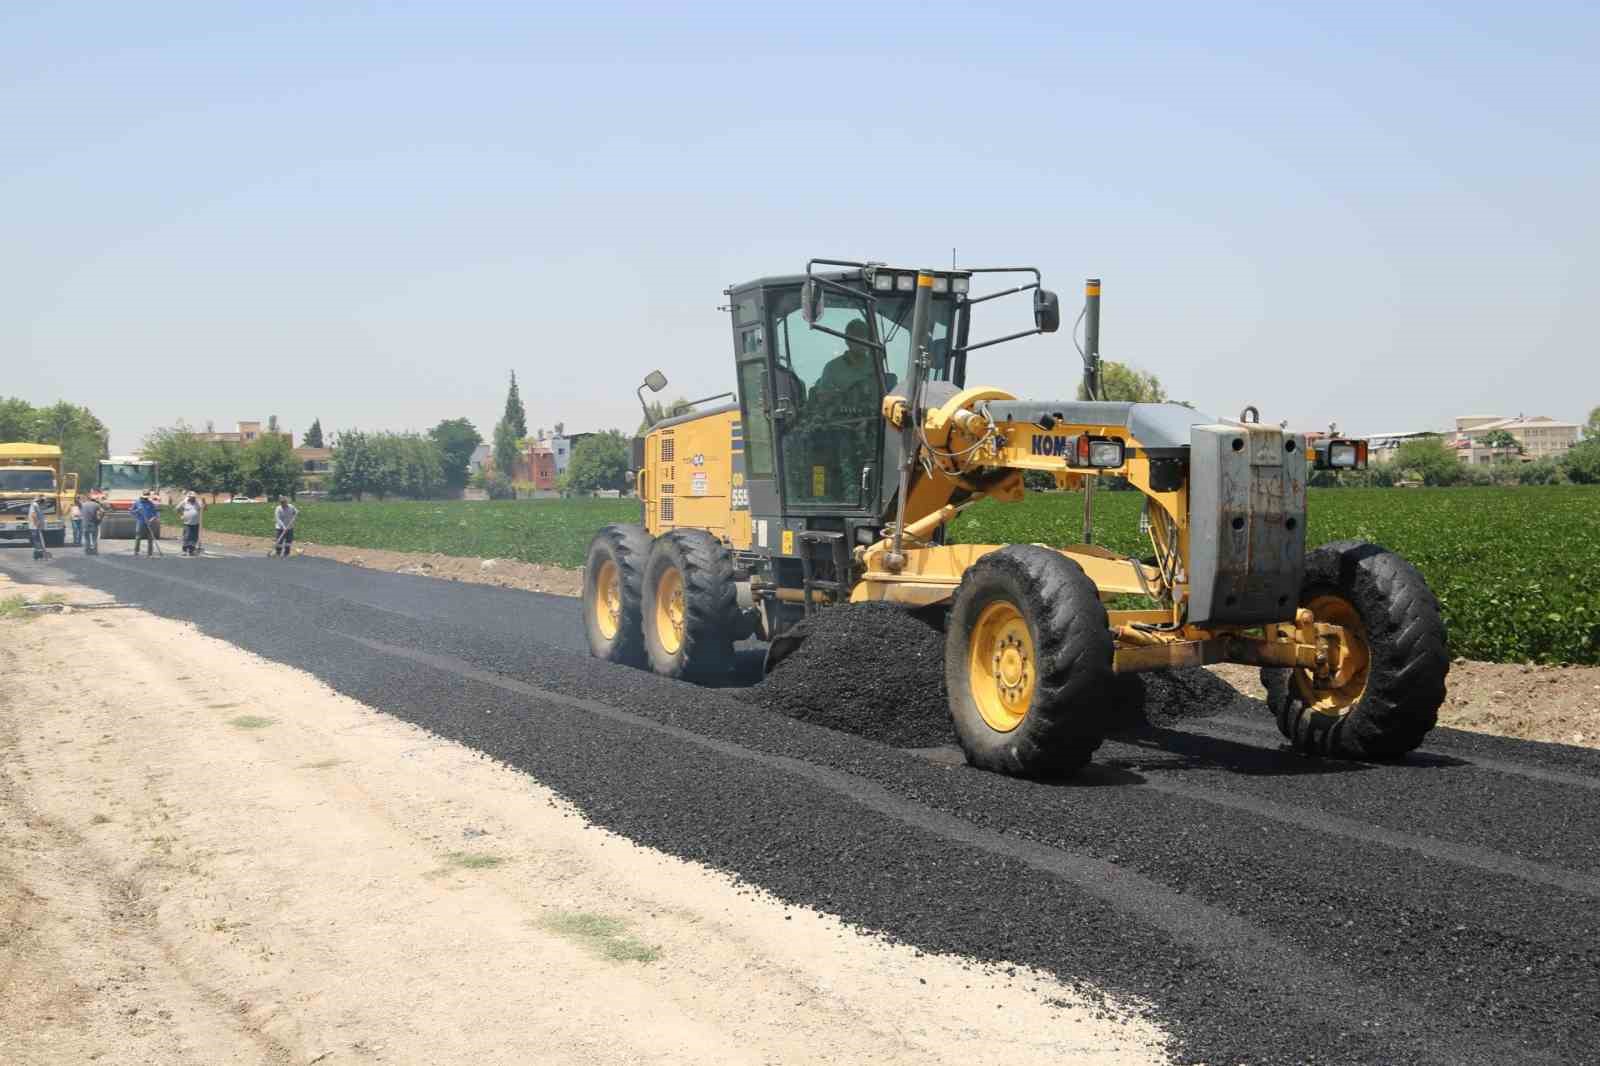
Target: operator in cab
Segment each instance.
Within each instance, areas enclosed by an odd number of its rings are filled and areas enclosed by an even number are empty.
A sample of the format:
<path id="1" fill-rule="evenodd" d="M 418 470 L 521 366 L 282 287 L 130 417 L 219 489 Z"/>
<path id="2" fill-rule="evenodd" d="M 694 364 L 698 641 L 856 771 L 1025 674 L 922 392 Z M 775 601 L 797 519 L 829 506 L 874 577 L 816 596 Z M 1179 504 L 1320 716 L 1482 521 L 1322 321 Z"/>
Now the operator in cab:
<path id="1" fill-rule="evenodd" d="M 869 331 L 864 319 L 853 319 L 846 327 L 847 346 L 845 350 L 826 364 L 811 393 L 814 400 L 826 402 L 828 406 L 852 411 L 860 406 L 874 411 L 877 406 L 878 381 L 875 363 L 877 356 L 867 345 Z"/>
<path id="2" fill-rule="evenodd" d="M 870 333 L 866 320 L 858 318 L 846 324 L 846 349 L 826 364 L 806 399 L 808 428 L 805 467 L 792 471 L 790 491 L 800 498 L 841 502 L 855 495 L 864 477 L 863 470 L 876 454 L 881 397 L 878 364 L 881 357 L 870 345 Z"/>

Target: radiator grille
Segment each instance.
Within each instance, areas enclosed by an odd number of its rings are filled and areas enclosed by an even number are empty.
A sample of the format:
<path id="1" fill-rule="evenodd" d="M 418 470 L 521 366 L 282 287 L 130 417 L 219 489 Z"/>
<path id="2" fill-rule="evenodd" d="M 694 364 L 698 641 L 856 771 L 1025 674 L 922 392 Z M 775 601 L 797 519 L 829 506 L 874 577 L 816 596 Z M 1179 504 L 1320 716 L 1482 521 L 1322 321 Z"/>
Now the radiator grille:
<path id="1" fill-rule="evenodd" d="M 661 439 L 660 446 L 660 460 L 664 462 L 674 460 L 675 456 L 675 439 L 671 436 L 665 436 Z"/>
<path id="2" fill-rule="evenodd" d="M 674 498 L 670 497 L 664 497 L 660 502 L 660 518 L 662 522 L 670 522 L 674 521 Z"/>

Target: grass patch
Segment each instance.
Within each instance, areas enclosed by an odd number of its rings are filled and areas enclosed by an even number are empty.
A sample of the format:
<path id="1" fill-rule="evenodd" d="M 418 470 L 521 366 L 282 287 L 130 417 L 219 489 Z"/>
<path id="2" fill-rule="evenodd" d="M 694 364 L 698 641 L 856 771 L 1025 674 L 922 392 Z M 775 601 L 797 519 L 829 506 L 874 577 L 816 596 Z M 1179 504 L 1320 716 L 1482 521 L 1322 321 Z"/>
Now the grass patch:
<path id="1" fill-rule="evenodd" d="M 30 621 L 38 617 L 38 613 L 28 610 L 29 604 L 36 605 L 46 604 L 53 605 L 66 603 L 67 597 L 61 592 L 48 592 L 31 601 L 23 595 L 14 595 L 0 599 L 0 620 Z"/>
<path id="2" fill-rule="evenodd" d="M 229 724 L 242 729 L 257 729 L 266 727 L 274 723 L 274 719 L 256 715 L 242 715 L 229 720 Z"/>
<path id="3" fill-rule="evenodd" d="M 652 962 L 659 958 L 660 947 L 648 945 L 627 934 L 628 923 L 622 919 L 584 912 L 572 912 L 560 911 L 541 919 L 539 923 L 542 927 L 558 935 L 575 942 L 607 959 L 614 961 Z"/>
<path id="4" fill-rule="evenodd" d="M 462 852 L 452 852 L 446 856 L 447 861 L 457 867 L 468 869 L 481 869 L 492 868 L 504 863 L 504 858 L 484 853 Z"/>

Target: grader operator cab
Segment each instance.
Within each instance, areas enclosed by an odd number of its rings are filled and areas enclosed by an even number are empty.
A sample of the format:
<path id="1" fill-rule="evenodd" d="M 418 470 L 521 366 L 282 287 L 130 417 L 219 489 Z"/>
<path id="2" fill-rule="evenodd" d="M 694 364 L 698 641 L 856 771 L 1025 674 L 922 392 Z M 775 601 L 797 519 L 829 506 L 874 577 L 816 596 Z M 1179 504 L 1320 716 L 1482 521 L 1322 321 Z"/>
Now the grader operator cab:
<path id="1" fill-rule="evenodd" d="M 794 650 L 797 624 L 809 614 L 845 602 L 881 601 L 939 616 L 946 632 L 945 676 L 954 728 L 970 764 L 1022 776 L 1059 776 L 1085 765 L 1109 728 L 1126 675 L 1222 662 L 1259 665 L 1281 731 L 1300 751 L 1359 758 L 1395 757 L 1416 747 L 1435 723 L 1449 660 L 1437 602 L 1414 567 L 1379 546 L 1349 540 L 1305 550 L 1307 469 L 1364 466 L 1362 442 L 1326 439 L 1310 450 L 1304 437 L 1261 422 L 1250 407 L 1237 420 L 1213 417 L 1182 405 L 1020 398 L 1000 388 L 967 384 L 968 355 L 981 348 L 1059 329 L 1059 303 L 1033 268 L 923 270 L 814 259 L 801 275 L 764 278 L 729 288 L 738 398 L 655 423 L 634 446 L 642 524 L 605 526 L 589 546 L 583 616 L 594 655 L 678 678 L 715 681 L 732 667 L 734 644 L 754 634 L 767 641 L 769 670 Z M 1064 546 L 948 544 L 949 521 L 979 500 L 1020 501 L 1029 470 L 1051 474 L 1057 487 L 1082 492 L 1083 542 Z M 1097 477 L 1116 474 L 1145 497 L 1141 524 L 1152 550 L 1144 559 L 1124 556 L 1093 543 L 1093 491 Z M 974 340 L 974 309 L 1008 295 L 1032 299 L 1033 329 Z M 1099 281 L 1090 280 L 1081 317 L 1084 392 L 1099 396 Z M 998 291 L 973 291 L 998 276 Z"/>

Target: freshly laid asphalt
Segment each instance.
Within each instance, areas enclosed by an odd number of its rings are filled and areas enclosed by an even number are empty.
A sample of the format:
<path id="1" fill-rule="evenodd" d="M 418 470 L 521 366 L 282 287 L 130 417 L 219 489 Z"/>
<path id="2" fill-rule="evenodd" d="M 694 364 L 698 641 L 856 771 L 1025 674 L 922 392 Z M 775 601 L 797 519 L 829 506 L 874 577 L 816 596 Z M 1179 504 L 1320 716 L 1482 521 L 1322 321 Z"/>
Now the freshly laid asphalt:
<path id="1" fill-rule="evenodd" d="M 1103 745 L 1088 772 L 1066 785 L 1020 781 L 965 768 L 949 748 L 909 751 L 855 735 L 762 709 L 736 690 L 708 690 L 593 661 L 585 653 L 576 600 L 365 570 L 317 559 L 129 557 L 124 542 L 106 542 L 98 559 L 63 549 L 46 565 L 0 549 L 0 570 L 22 581 L 74 580 L 316 676 L 339 691 L 523 770 L 568 798 L 593 821 L 652 847 L 720 868 L 785 900 L 825 911 L 925 950 L 1031 965 L 1147 1007 L 1176 1036 L 1178 1061 L 1216 1063 L 1600 1063 L 1600 752 L 1439 730 L 1406 762 L 1386 765 L 1308 760 L 1284 750 L 1266 710 L 1204 674 L 1149 679 L 1146 721 Z M 819 673 L 815 699 L 832 707 L 839 687 Z M 835 706 L 816 720 L 846 722 Z"/>

